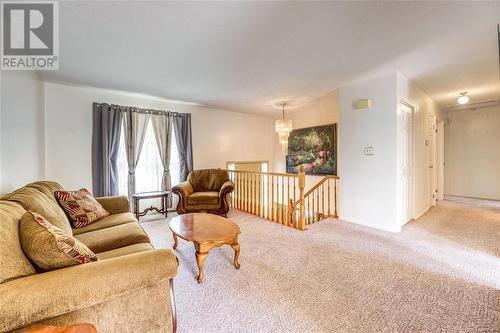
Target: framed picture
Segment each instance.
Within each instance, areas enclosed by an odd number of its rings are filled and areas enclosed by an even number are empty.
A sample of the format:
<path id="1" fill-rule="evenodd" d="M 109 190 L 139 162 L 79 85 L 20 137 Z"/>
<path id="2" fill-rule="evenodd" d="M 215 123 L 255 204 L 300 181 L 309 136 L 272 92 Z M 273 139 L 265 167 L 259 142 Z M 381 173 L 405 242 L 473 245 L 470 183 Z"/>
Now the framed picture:
<path id="1" fill-rule="evenodd" d="M 337 175 L 337 124 L 329 124 L 320 126 L 298 129 L 292 131 L 289 137 L 288 154 L 286 158 L 286 173 L 298 173 L 299 165 L 304 165 L 306 175 Z"/>

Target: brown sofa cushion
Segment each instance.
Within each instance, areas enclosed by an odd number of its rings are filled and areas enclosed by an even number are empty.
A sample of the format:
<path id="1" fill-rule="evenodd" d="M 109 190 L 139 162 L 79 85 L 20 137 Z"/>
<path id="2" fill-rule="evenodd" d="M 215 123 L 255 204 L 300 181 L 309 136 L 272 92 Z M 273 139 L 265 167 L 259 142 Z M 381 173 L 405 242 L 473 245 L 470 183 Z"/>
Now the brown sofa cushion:
<path id="1" fill-rule="evenodd" d="M 55 191 L 54 195 L 61 206 L 68 215 L 74 228 L 80 228 L 90 224 L 104 217 L 109 215 L 109 214 L 100 203 L 96 201 L 90 192 L 86 189 L 81 189 L 77 191 Z"/>
<path id="2" fill-rule="evenodd" d="M 132 213 L 118 213 L 120 214 L 115 214 L 105 217 L 94 223 L 88 225 L 81 228 L 73 228 L 73 235 L 76 235 L 92 231 L 99 230 L 119 225 L 132 222 L 137 222 L 137 220 Z"/>
<path id="3" fill-rule="evenodd" d="M 0 261 L 1 265 L 0 274 L 0 284 L 7 281 L 36 273 L 35 269 L 23 253 L 19 239 L 19 222 L 25 211 L 19 204 L 12 202 L 2 200 L 0 203 Z"/>
<path id="4" fill-rule="evenodd" d="M 23 250 L 35 265 L 45 271 L 86 263 L 98 260 L 95 254 L 91 251 L 82 243 L 78 240 L 47 221 L 44 217 L 39 214 L 29 211 L 22 216 L 20 223 L 20 239 Z"/>
<path id="5" fill-rule="evenodd" d="M 203 169 L 199 170 L 195 170 L 191 171 L 188 177 L 188 180 L 191 184 L 193 188 L 194 192 L 216 191 L 218 192 L 224 183 L 225 181 L 229 180 L 229 176 L 227 170 L 217 169 Z"/>
<path id="6" fill-rule="evenodd" d="M 218 204 L 219 200 L 219 192 L 210 191 L 206 191 L 204 192 L 196 192 L 190 195 L 189 195 L 187 200 L 189 205 L 208 204 L 212 205 L 214 204 Z"/>
<path id="7" fill-rule="evenodd" d="M 61 186 L 55 182 L 41 181 L 42 182 L 31 183 L 3 197 L 3 199 L 11 201 L 18 202 L 25 210 L 29 210 L 38 213 L 48 220 L 50 223 L 59 228 L 69 235 L 72 235 L 71 226 L 65 212 L 59 205 L 53 194 L 53 191 L 62 190 Z"/>
<path id="8" fill-rule="evenodd" d="M 103 229 L 88 232 L 76 235 L 74 236 L 88 246 L 91 250 L 97 253 L 111 250 L 130 245 L 138 243 L 149 243 L 149 239 L 137 221 Z"/>
<path id="9" fill-rule="evenodd" d="M 108 251 L 99 253 L 96 254 L 100 260 L 105 259 L 113 258 L 131 254 L 145 251 L 152 250 L 154 249 L 152 245 L 149 243 L 137 243 L 139 244 L 135 244 Z"/>

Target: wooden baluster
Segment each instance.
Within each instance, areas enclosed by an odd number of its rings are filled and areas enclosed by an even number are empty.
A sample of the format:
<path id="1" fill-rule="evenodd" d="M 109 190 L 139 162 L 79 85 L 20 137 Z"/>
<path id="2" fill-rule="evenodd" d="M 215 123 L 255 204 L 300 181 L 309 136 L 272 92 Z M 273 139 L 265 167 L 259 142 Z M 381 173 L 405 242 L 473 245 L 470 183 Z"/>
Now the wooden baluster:
<path id="1" fill-rule="evenodd" d="M 318 222 L 320 217 L 321 212 L 320 207 L 320 191 L 319 186 L 316 190 L 316 196 L 317 202 L 316 200 L 317 210 L 317 217 L 316 222 Z"/>
<path id="2" fill-rule="evenodd" d="M 311 224 L 311 196 L 308 196 L 307 199 L 307 225 Z"/>
<path id="3" fill-rule="evenodd" d="M 271 221 L 275 221 L 274 216 L 274 175 L 271 175 Z"/>
<path id="4" fill-rule="evenodd" d="M 291 220 L 289 217 L 290 217 L 290 212 L 292 208 L 292 207 L 290 204 L 290 203 L 292 200 L 290 194 L 290 178 L 291 177 L 287 176 L 287 194 L 286 199 L 288 204 L 287 209 L 288 214 L 287 215 L 287 224 L 290 225 L 292 221 Z"/>
<path id="5" fill-rule="evenodd" d="M 334 214 L 334 218 L 338 218 L 338 214 L 337 201 L 337 180 L 335 177 L 334 182 L 334 201 L 335 199 L 334 206 L 335 211 Z"/>
<path id="6" fill-rule="evenodd" d="M 245 177 L 244 173 L 240 173 L 241 180 L 240 181 L 240 187 L 241 205 L 241 210 L 244 211 L 245 211 L 245 195 L 244 190 L 245 192 L 244 183 L 244 177 Z"/>
<path id="7" fill-rule="evenodd" d="M 271 218 L 271 182 L 268 180 L 271 178 L 268 173 L 267 176 L 267 202 L 266 217 L 269 221 Z"/>
<path id="8" fill-rule="evenodd" d="M 299 191 L 299 221 L 298 226 L 300 230 L 305 230 L 306 228 L 306 223 L 304 213 L 304 204 L 305 206 L 304 197 L 305 179 L 305 175 L 304 166 L 302 165 L 300 166 L 299 167 L 298 179 Z"/>
<path id="9" fill-rule="evenodd" d="M 264 192 L 264 174 L 261 173 L 259 177 L 260 185 L 260 217 L 264 218 L 264 197 L 265 199 Z"/>
<path id="10" fill-rule="evenodd" d="M 331 179 L 329 178 L 327 182 L 327 198 L 328 212 L 328 216 L 331 217 L 331 190 L 330 185 Z"/>
<path id="11" fill-rule="evenodd" d="M 315 215 L 316 217 L 315 208 L 315 198 L 314 196 L 315 192 L 314 190 L 311 194 L 312 198 L 312 223 L 316 222 L 315 221 Z"/>
<path id="12" fill-rule="evenodd" d="M 245 176 L 245 183 L 244 181 L 245 187 L 245 195 L 243 196 L 245 199 L 245 212 L 246 212 L 250 211 L 248 209 L 248 173 L 245 172 L 244 174 Z"/>
<path id="13" fill-rule="evenodd" d="M 254 200 L 254 215 L 258 215 L 257 212 L 257 174 L 254 173 L 253 176 L 254 188 L 254 192 L 253 196 Z"/>
<path id="14" fill-rule="evenodd" d="M 321 214 L 324 219 L 325 215 L 325 183 L 321 184 Z"/>
<path id="15" fill-rule="evenodd" d="M 286 201 L 285 200 L 285 195 L 284 197 L 285 191 L 284 176 L 281 176 L 281 216 L 280 223 L 284 224 L 285 222 L 284 216 L 285 206 Z"/>
<path id="16" fill-rule="evenodd" d="M 255 173 L 256 189 L 256 215 L 260 217 L 260 181 L 259 183 L 260 178 L 260 174 Z"/>
<path id="17" fill-rule="evenodd" d="M 323 217 L 326 217 L 325 211 L 324 194 L 324 182 L 321 186 L 321 199 L 322 209 L 322 213 Z"/>
<path id="18" fill-rule="evenodd" d="M 292 206 L 293 211 L 292 212 L 293 220 L 292 220 L 295 227 L 297 227 L 298 223 L 297 217 L 296 214 L 296 206 L 297 208 L 296 201 L 296 183 L 294 175 L 292 178 L 292 192 L 291 196 L 292 196 L 291 200 L 293 203 L 293 208 Z"/>
<path id="19" fill-rule="evenodd" d="M 233 191 L 230 196 L 230 206 L 231 208 L 235 208 L 235 196 L 234 198 L 235 194 L 234 191 Z M 234 175 L 231 171 L 229 174 L 230 181 L 231 180 L 234 184 Z"/>
<path id="20" fill-rule="evenodd" d="M 249 177 L 250 175 L 250 180 L 249 185 L 250 185 L 249 189 L 250 209 L 251 214 L 255 215 L 254 214 L 254 196 L 253 198 L 254 190 L 254 183 L 253 179 L 254 174 L 250 172 Z"/>

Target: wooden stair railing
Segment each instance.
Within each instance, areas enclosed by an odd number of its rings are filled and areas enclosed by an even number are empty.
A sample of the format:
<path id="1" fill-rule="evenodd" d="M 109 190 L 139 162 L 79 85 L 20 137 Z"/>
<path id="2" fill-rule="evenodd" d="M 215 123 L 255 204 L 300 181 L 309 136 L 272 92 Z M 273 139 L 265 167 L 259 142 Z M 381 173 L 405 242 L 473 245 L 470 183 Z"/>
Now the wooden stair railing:
<path id="1" fill-rule="evenodd" d="M 323 178 L 303 195 L 300 199 L 294 202 L 290 202 L 290 219 L 303 219 L 303 222 L 298 224 L 303 224 L 306 226 L 328 217 L 338 218 L 337 197 L 337 182 L 340 177 L 327 175 Z M 297 211 L 296 206 L 300 207 L 298 213 Z M 297 212 L 294 214 L 291 212 Z"/>
<path id="2" fill-rule="evenodd" d="M 306 183 L 304 167 L 300 166 L 298 174 L 256 172 L 233 170 L 227 170 L 231 179 L 235 185 L 235 189 L 231 196 L 231 207 L 264 218 L 268 220 L 301 230 L 305 230 L 308 225 L 327 217 L 337 217 L 337 176 L 326 176 L 309 190 L 305 192 Z M 334 210 L 332 216 L 332 205 Z M 332 196 L 334 200 L 332 204 Z"/>

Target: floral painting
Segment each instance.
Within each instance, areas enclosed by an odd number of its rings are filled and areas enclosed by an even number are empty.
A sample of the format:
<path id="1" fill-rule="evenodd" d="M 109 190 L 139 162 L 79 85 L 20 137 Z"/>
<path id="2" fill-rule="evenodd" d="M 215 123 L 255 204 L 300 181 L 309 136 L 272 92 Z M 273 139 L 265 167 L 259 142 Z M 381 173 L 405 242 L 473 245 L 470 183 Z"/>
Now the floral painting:
<path id="1" fill-rule="evenodd" d="M 309 175 L 337 175 L 337 124 L 326 125 L 293 130 L 290 134 L 289 139 L 288 154 L 286 158 L 286 167 L 287 173 L 298 173 L 299 165 L 304 165 L 305 173 Z"/>

